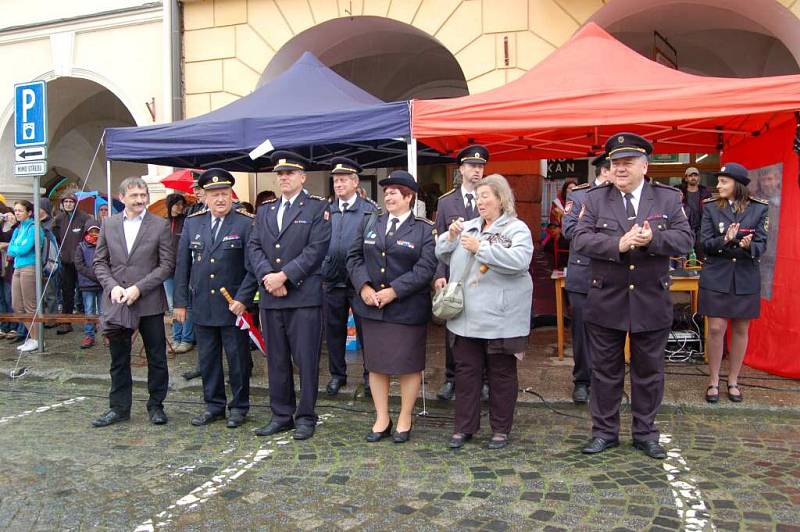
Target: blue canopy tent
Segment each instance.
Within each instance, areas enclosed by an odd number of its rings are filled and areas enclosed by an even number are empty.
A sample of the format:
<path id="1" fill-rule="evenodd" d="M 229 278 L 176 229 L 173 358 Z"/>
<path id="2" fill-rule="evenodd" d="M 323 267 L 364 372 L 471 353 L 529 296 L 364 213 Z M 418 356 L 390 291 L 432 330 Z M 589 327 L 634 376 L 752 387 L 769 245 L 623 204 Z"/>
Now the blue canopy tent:
<path id="1" fill-rule="evenodd" d="M 249 154 L 258 147 L 271 144 L 275 149 L 298 148 L 315 163 L 327 163 L 331 157 L 341 155 L 353 157 L 366 166 L 406 165 L 415 166 L 416 154 L 410 131 L 410 102 L 384 102 L 344 79 L 320 62 L 313 54 L 306 52 L 297 62 L 275 79 L 229 105 L 201 116 L 171 123 L 151 126 L 106 129 L 105 146 L 107 159 L 191 168 L 221 167 L 233 171 L 263 171 L 270 166 L 268 159 L 262 156 L 252 160 Z M 435 151 L 421 150 L 420 157 L 437 156 Z"/>

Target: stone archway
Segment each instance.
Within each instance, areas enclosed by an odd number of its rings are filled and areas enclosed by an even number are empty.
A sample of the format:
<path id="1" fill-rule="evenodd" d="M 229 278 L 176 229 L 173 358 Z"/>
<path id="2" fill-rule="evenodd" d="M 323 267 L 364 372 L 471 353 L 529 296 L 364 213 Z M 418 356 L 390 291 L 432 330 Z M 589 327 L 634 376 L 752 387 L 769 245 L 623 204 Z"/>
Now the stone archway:
<path id="1" fill-rule="evenodd" d="M 106 127 L 136 126 L 136 121 L 128 108 L 115 93 L 97 82 L 77 77 L 59 77 L 48 81 L 48 174 L 41 179 L 42 186 L 46 187 L 65 178 L 80 189 L 86 179 L 85 190 L 106 190 L 104 149 L 98 145 Z M 24 180 L 24 187 L 18 187 L 21 183 L 13 177 L 13 163 L 14 125 L 10 116 L 0 136 L 0 170 L 3 176 L 9 176 L 9 186 L 13 184 L 17 195 L 30 196 L 29 180 Z M 126 175 L 147 175 L 147 166 L 142 164 L 124 163 L 115 163 L 113 187 Z M 7 179 L 0 179 L 1 184 Z"/>
<path id="2" fill-rule="evenodd" d="M 259 85 L 267 82 L 287 68 L 306 51 L 313 53 L 324 63 L 346 79 L 385 101 L 395 101 L 413 98 L 444 98 L 468 95 L 467 84 L 460 65 L 451 52 L 431 36 L 413 26 L 383 17 L 362 16 L 350 18 L 340 18 L 321 23 L 300 33 L 288 41 L 274 56 L 260 78 Z"/>
<path id="3" fill-rule="evenodd" d="M 800 20 L 777 0 L 614 0 L 595 13 L 590 19 L 603 27 L 624 43 L 649 58 L 653 59 L 654 31 L 664 36 L 677 51 L 678 69 L 695 74 L 725 77 L 758 77 L 800 73 Z"/>

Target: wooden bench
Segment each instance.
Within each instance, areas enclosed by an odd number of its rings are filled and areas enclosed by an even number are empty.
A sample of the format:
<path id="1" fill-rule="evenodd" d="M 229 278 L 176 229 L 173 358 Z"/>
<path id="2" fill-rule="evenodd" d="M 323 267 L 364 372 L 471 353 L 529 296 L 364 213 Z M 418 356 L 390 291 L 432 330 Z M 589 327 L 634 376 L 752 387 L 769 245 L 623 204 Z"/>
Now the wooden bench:
<path id="1" fill-rule="evenodd" d="M 42 314 L 36 315 L 29 313 L 0 313 L 0 322 L 22 322 L 27 324 L 36 323 L 57 323 L 55 324 L 67 323 L 71 324 L 76 323 L 99 323 L 99 316 L 95 315 L 73 314 Z"/>

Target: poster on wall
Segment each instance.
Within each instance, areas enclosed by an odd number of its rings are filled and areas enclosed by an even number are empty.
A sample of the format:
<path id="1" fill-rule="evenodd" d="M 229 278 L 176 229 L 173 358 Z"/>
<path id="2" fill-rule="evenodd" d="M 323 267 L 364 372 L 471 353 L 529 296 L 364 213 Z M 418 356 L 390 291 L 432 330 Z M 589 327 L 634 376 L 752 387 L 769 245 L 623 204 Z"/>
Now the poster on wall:
<path id="1" fill-rule="evenodd" d="M 761 280 L 761 298 L 771 300 L 777 248 L 780 217 L 781 196 L 783 176 L 783 162 L 753 169 L 749 171 L 750 183 L 748 187 L 752 195 L 769 201 L 768 214 L 768 236 L 767 249 L 760 262 Z"/>

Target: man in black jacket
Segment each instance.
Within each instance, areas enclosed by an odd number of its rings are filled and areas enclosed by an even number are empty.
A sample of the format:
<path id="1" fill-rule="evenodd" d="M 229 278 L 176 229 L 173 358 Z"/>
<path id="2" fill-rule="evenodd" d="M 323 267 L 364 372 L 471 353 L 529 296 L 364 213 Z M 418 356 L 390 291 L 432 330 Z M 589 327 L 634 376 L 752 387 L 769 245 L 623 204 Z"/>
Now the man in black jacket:
<path id="1" fill-rule="evenodd" d="M 700 233 L 702 217 L 703 202 L 712 196 L 712 192 L 700 183 L 701 177 L 699 170 L 693 166 L 686 169 L 683 181 L 679 188 L 682 194 L 682 202 L 691 227 L 695 235 L 695 242 L 694 247 L 697 258 L 702 260 L 704 255 L 700 241 Z"/>
<path id="2" fill-rule="evenodd" d="M 73 192 L 63 195 L 61 202 L 62 212 L 57 215 L 53 222 L 53 231 L 60 247 L 61 269 L 61 281 L 60 285 L 63 307 L 61 311 L 65 314 L 73 314 L 77 281 L 77 272 L 74 262 L 74 257 L 77 246 L 83 237 L 84 225 L 90 217 L 87 213 L 80 211 L 77 207 L 77 197 Z M 65 334 L 73 331 L 72 324 L 64 323 L 58 327 L 57 334 Z"/>

